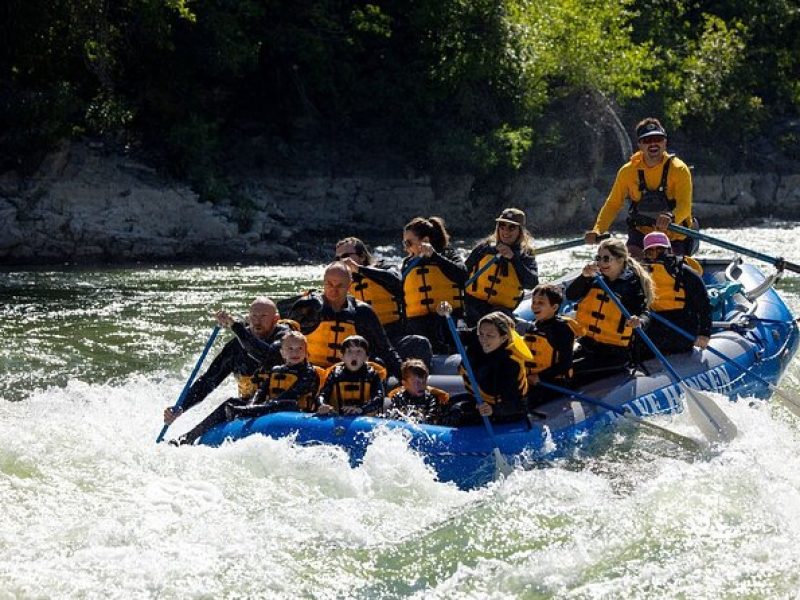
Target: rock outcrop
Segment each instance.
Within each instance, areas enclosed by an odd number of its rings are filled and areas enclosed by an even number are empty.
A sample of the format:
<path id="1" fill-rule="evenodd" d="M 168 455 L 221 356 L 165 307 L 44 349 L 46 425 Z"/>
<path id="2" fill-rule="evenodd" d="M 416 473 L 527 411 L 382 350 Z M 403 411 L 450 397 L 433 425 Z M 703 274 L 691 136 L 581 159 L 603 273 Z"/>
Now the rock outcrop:
<path id="1" fill-rule="evenodd" d="M 226 202 L 215 204 L 203 202 L 189 188 L 159 175 L 155 170 L 122 155 L 109 154 L 81 143 L 66 144 L 47 158 L 35 176 L 24 179 L 12 172 L 0 175 L 0 259 L 7 263 L 104 262 L 195 260 L 244 260 L 291 261 L 309 253 L 309 243 L 320 236 L 331 238 L 348 235 L 373 236 L 396 235 L 412 216 L 443 215 L 455 236 L 481 235 L 492 229 L 494 216 L 505 206 L 518 206 L 527 212 L 532 231 L 539 235 L 556 232 L 579 233 L 591 225 L 613 179 L 613 174 L 592 183 L 585 178 L 559 179 L 523 174 L 517 177 L 499 197 L 482 196 L 473 189 L 473 179 L 468 176 L 437 178 L 416 175 L 391 178 L 368 175 L 343 176 L 250 174 L 236 185 L 249 202 L 245 220 L 240 209 Z M 742 173 L 728 176 L 694 176 L 695 213 L 702 223 L 720 225 L 740 223 L 742 219 L 761 217 L 800 219 L 800 174 L 787 175 Z"/>

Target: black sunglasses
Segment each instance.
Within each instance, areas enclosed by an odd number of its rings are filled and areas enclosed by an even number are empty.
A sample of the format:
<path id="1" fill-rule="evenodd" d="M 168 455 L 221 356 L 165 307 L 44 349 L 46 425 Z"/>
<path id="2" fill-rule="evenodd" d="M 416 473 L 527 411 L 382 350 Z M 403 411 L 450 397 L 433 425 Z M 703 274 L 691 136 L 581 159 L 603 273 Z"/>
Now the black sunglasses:
<path id="1" fill-rule="evenodd" d="M 341 260 L 345 258 L 348 258 L 352 256 L 359 256 L 359 252 L 347 252 L 349 253 L 344 253 L 340 255 L 335 255 L 335 260 Z"/>
<path id="2" fill-rule="evenodd" d="M 599 262 L 608 263 L 612 261 L 614 257 L 610 255 L 596 255 L 594 258 L 595 262 Z"/>

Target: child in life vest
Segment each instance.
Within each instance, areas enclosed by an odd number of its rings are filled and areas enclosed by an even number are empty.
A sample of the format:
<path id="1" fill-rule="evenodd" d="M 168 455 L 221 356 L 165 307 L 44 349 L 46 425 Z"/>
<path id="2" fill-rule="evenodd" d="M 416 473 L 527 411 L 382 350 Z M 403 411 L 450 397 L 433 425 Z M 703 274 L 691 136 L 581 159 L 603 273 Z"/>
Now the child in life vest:
<path id="1" fill-rule="evenodd" d="M 216 425 L 239 418 L 252 418 L 279 411 L 310 411 L 320 383 L 320 374 L 322 370 L 309 364 L 307 360 L 306 339 L 302 333 L 295 331 L 288 331 L 281 340 L 280 352 L 285 364 L 273 367 L 268 378 L 262 385 L 254 400 L 254 404 L 244 405 L 229 400 L 223 403 L 191 430 L 179 438 L 169 441 L 171 445 L 192 444 L 207 431 Z M 272 397 L 269 396 L 270 386 L 277 386 L 279 378 L 286 387 L 277 393 L 274 389 Z"/>
<path id="2" fill-rule="evenodd" d="M 306 337 L 298 331 L 289 331 L 281 341 L 281 355 L 285 362 L 272 368 L 268 378 L 260 387 L 253 404 L 245 407 L 231 407 L 229 414 L 233 417 L 253 417 L 280 411 L 294 411 L 313 412 L 315 401 L 325 370 L 308 363 Z"/>
<path id="3" fill-rule="evenodd" d="M 527 325 L 523 332 L 523 338 L 533 357 L 525 362 L 527 369 L 527 378 L 530 388 L 528 396 L 528 410 L 533 408 L 560 394 L 537 385 L 540 381 L 564 387 L 569 387 L 572 371 L 573 347 L 576 335 L 581 329 L 580 325 L 572 319 L 560 316 L 558 312 L 564 298 L 560 287 L 552 284 L 541 284 L 532 289 L 531 306 L 535 321 Z"/>
<path id="4" fill-rule="evenodd" d="M 366 339 L 358 335 L 346 337 L 342 344 L 342 362 L 332 366 L 328 371 L 327 377 L 317 400 L 317 413 L 323 415 L 335 412 L 345 415 L 373 414 L 383 409 L 385 394 L 383 382 L 377 369 L 367 362 L 369 345 Z"/>
<path id="5" fill-rule="evenodd" d="M 449 394 L 443 390 L 428 385 L 429 371 L 424 361 L 412 358 L 404 361 L 401 367 L 401 373 L 402 377 L 401 386 L 394 389 L 388 395 L 384 416 L 392 418 L 409 419 L 420 421 L 435 421 L 442 409 L 449 401 Z"/>

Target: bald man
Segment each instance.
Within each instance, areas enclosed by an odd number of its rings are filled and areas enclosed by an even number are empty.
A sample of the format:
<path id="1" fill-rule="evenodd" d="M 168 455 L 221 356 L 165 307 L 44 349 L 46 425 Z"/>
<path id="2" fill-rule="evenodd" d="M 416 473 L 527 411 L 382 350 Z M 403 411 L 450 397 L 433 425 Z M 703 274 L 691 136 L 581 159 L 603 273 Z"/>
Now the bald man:
<path id="1" fill-rule="evenodd" d="M 327 265 L 324 273 L 322 295 L 315 291 L 295 302 L 289 313 L 289 317 L 300 323 L 301 331 L 307 336 L 309 361 L 320 367 L 329 367 L 341 360 L 341 345 L 345 338 L 352 335 L 361 335 L 368 341 L 372 357 L 377 357 L 382 361 L 390 374 L 399 377 L 400 373 L 400 357 L 387 336 L 376 314 L 369 304 L 357 300 L 348 293 L 352 279 L 350 271 L 341 261 Z"/>
<path id="2" fill-rule="evenodd" d="M 218 311 L 215 316 L 220 325 L 230 329 L 237 336 L 225 345 L 207 370 L 191 387 L 182 408 L 174 412 L 170 406 L 164 412 L 164 422 L 168 424 L 173 422 L 182 412 L 200 403 L 232 373 L 237 381 L 239 403 L 244 404 L 250 401 L 257 391 L 262 379 L 262 374 L 266 376 L 272 367 L 282 363 L 280 352 L 280 341 L 285 333 L 290 330 L 289 325 L 278 323 L 279 317 L 277 307 L 271 299 L 264 297 L 258 297 L 251 303 L 247 319 L 248 325 L 236 322 L 230 314 L 222 310 Z"/>

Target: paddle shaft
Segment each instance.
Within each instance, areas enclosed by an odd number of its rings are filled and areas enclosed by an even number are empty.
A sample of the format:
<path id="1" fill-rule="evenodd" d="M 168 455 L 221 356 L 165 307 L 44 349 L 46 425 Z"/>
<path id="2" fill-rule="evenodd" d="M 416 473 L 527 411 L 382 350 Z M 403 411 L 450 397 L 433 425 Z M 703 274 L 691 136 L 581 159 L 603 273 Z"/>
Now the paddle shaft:
<path id="1" fill-rule="evenodd" d="M 216 338 L 220 330 L 220 325 L 214 327 L 207 342 L 184 387 L 178 399 L 172 409 L 173 412 L 181 408 L 185 400 L 189 390 L 200 368 Z M 156 443 L 160 443 L 163 439 L 165 434 L 169 427 L 169 424 L 165 424 L 157 438 Z"/>
<path id="2" fill-rule="evenodd" d="M 681 383 L 681 378 L 666 358 L 655 345 L 650 338 L 641 327 L 634 328 L 638 334 L 664 366 L 674 383 L 678 384 Z M 626 319 L 631 319 L 631 314 L 614 292 L 610 288 L 601 275 L 597 274 L 594 278 L 618 308 Z"/>
<path id="3" fill-rule="evenodd" d="M 787 261 L 782 258 L 770 256 L 708 235 L 676 224 L 669 224 L 668 229 L 674 232 L 692 237 L 726 249 L 758 259 L 773 265 L 779 269 L 786 269 L 800 274 L 800 265 Z"/>
<path id="4" fill-rule="evenodd" d="M 579 392 L 540 380 L 537 385 L 549 389 L 567 396 L 571 396 L 585 402 L 599 406 L 635 423 L 649 428 L 667 437 L 672 441 L 682 445 L 694 448 L 698 448 L 698 443 L 692 439 L 677 433 L 671 430 L 649 422 L 632 413 L 630 409 L 625 410 L 607 403 L 599 399 L 585 395 Z"/>
<path id="5" fill-rule="evenodd" d="M 537 256 L 565 249 L 576 247 L 585 244 L 585 239 L 581 237 L 552 244 L 533 250 L 533 254 Z M 481 275 L 492 266 L 498 262 L 502 255 L 496 254 L 493 258 L 482 267 L 465 282 L 464 287 L 469 287 Z M 598 240 L 608 238 L 610 234 L 605 234 L 602 236 L 598 236 Z"/>
<path id="6" fill-rule="evenodd" d="M 501 257 L 501 254 L 495 254 L 490 261 L 489 261 L 482 267 L 475 272 L 471 277 L 467 279 L 463 287 L 466 288 L 473 284 L 482 274 L 494 265 L 498 263 Z"/>
<path id="7" fill-rule="evenodd" d="M 739 364 L 733 359 L 725 354 L 709 345 L 705 349 L 735 367 L 741 372 L 749 375 L 765 384 L 771 389 L 777 392 L 777 386 L 776 386 L 750 369 Z M 689 340 L 695 340 L 696 338 L 686 331 L 662 316 L 654 312 L 650 316 Z"/>
<path id="8" fill-rule="evenodd" d="M 404 280 L 407 276 L 416 266 L 423 258 L 420 256 L 416 256 L 411 258 L 408 263 L 405 269 L 401 274 L 401 278 Z"/>

